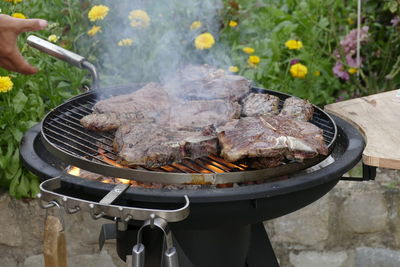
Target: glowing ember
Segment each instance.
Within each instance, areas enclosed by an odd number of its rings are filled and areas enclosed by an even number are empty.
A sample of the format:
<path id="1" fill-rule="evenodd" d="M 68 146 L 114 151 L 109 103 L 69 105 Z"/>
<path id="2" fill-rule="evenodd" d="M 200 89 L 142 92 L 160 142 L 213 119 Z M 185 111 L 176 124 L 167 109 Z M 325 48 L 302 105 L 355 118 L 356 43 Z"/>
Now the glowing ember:
<path id="1" fill-rule="evenodd" d="M 101 156 L 103 161 L 107 162 L 109 164 L 114 166 L 123 168 L 127 168 L 127 167 L 120 164 L 115 161 L 110 159 L 105 155 L 105 151 L 103 149 L 99 149 L 99 153 Z"/>
<path id="2" fill-rule="evenodd" d="M 75 176 L 79 176 L 80 174 L 80 168 L 73 166 L 68 170 L 68 174 Z"/>
<path id="3" fill-rule="evenodd" d="M 131 180 L 119 178 L 115 178 L 115 179 L 118 183 L 127 184 L 131 184 Z"/>

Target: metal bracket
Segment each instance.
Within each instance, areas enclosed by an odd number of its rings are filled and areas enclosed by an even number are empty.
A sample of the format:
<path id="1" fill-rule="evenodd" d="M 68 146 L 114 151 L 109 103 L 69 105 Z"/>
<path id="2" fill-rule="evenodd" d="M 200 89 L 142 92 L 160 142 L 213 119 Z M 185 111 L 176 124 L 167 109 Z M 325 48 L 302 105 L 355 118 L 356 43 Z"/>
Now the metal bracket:
<path id="1" fill-rule="evenodd" d="M 62 176 L 46 180 L 40 184 L 40 194 L 37 196 L 42 200 L 48 202 L 55 201 L 65 208 L 66 212 L 71 214 L 82 210 L 90 213 L 94 219 L 97 219 L 106 216 L 117 218 L 122 221 L 126 222 L 132 219 L 135 220 L 146 221 L 154 214 L 153 216 L 161 218 L 168 222 L 177 222 L 186 219 L 189 215 L 190 210 L 189 206 L 190 204 L 189 199 L 185 194 L 184 198 L 185 202 L 184 206 L 178 209 L 171 210 L 151 209 L 114 205 L 110 204 L 127 189 L 122 186 L 118 185 L 111 191 L 99 202 L 95 202 L 64 195 L 54 191 L 61 188 L 61 182 Z M 43 206 L 49 208 L 56 205 L 48 204 Z"/>
<path id="2" fill-rule="evenodd" d="M 362 177 L 341 177 L 340 181 L 341 180 L 346 181 L 360 181 L 358 182 L 366 181 L 375 180 L 376 175 L 376 171 L 377 167 L 373 166 L 365 165 L 363 162 L 362 164 Z"/>

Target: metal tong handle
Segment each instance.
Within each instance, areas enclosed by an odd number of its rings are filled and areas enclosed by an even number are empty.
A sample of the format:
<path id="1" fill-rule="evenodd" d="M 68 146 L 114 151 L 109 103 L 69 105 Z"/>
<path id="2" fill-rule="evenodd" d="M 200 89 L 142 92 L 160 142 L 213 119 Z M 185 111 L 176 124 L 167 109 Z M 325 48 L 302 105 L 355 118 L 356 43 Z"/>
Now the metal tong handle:
<path id="1" fill-rule="evenodd" d="M 132 252 L 132 267 L 144 267 L 145 263 L 145 248 L 142 242 L 142 230 L 147 227 L 160 229 L 164 235 L 164 248 L 163 253 L 161 257 L 162 260 L 161 265 L 163 267 L 179 267 L 179 263 L 177 251 L 173 245 L 173 241 L 172 234 L 167 221 L 162 218 L 158 217 L 151 213 L 150 219 L 146 220 L 138 231 L 137 236 L 137 244 L 133 247 Z"/>
<path id="2" fill-rule="evenodd" d="M 99 80 L 99 76 L 97 71 L 94 65 L 87 61 L 86 58 L 79 55 L 56 45 L 31 34 L 27 39 L 27 42 L 30 46 L 50 55 L 66 62 L 76 67 L 89 70 L 91 74 L 93 83 L 92 84 L 92 88 L 98 88 Z"/>

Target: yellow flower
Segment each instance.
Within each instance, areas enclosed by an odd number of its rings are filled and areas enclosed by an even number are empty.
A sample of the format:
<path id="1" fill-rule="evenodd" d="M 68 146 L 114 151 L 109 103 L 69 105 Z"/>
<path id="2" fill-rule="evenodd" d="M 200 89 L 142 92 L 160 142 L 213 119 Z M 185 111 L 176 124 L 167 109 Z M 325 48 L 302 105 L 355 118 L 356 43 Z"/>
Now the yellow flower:
<path id="1" fill-rule="evenodd" d="M 292 77 L 297 78 L 305 78 L 308 72 L 308 70 L 306 66 L 300 63 L 296 63 L 290 67 L 290 72 L 292 76 Z"/>
<path id="2" fill-rule="evenodd" d="M 229 26 L 233 28 L 236 27 L 237 27 L 238 23 L 235 21 L 231 20 L 230 22 L 229 20 Z"/>
<path id="3" fill-rule="evenodd" d="M 349 74 L 353 74 L 357 73 L 358 69 L 356 68 L 349 68 L 348 71 Z"/>
<path id="4" fill-rule="evenodd" d="M 251 54 L 255 52 L 255 49 L 254 49 L 250 47 L 245 47 L 241 50 L 244 52 L 248 54 Z"/>
<path id="5" fill-rule="evenodd" d="M 239 68 L 236 66 L 230 66 L 228 70 L 230 71 L 228 72 L 235 73 L 239 71 Z"/>
<path id="6" fill-rule="evenodd" d="M 13 83 L 10 78 L 9 76 L 0 76 L 0 93 L 4 93 L 10 91 L 13 87 Z"/>
<path id="7" fill-rule="evenodd" d="M 143 28 L 147 28 L 150 24 L 150 18 L 148 14 L 145 11 L 141 10 L 135 10 L 131 11 L 128 17 L 129 18 L 131 22 L 130 25 L 133 27 Z"/>
<path id="8" fill-rule="evenodd" d="M 314 74 L 314 76 L 320 76 L 321 74 L 321 72 L 320 71 L 316 71 L 312 74 Z"/>
<path id="9" fill-rule="evenodd" d="M 55 43 L 59 40 L 59 37 L 54 34 L 53 34 L 49 36 L 48 37 L 48 41 Z"/>
<path id="10" fill-rule="evenodd" d="M 352 18 L 348 17 L 350 18 L 347 18 L 347 22 L 350 26 L 351 25 L 355 24 L 355 22 Z"/>
<path id="11" fill-rule="evenodd" d="M 88 13 L 88 17 L 90 21 L 103 20 L 107 15 L 109 11 L 109 9 L 107 6 L 103 5 L 96 5 L 92 7 Z"/>
<path id="12" fill-rule="evenodd" d="M 8 2 L 16 4 L 17 3 L 22 2 L 22 0 L 5 0 L 5 2 Z"/>
<path id="13" fill-rule="evenodd" d="M 291 50 L 298 50 L 302 48 L 303 46 L 302 42 L 301 41 L 293 40 L 288 40 L 285 44 L 286 47 Z"/>
<path id="14" fill-rule="evenodd" d="M 191 30 L 195 30 L 201 27 L 202 26 L 202 22 L 200 21 L 195 21 L 191 24 L 190 28 Z"/>
<path id="15" fill-rule="evenodd" d="M 252 67 L 256 67 L 260 62 L 261 61 L 259 57 L 257 56 L 256 56 L 252 55 L 254 56 L 249 56 L 248 60 L 247 61 L 248 64 Z"/>
<path id="16" fill-rule="evenodd" d="M 127 39 L 122 39 L 118 42 L 118 46 L 131 46 L 133 44 L 133 40 L 129 38 L 125 38 Z"/>
<path id="17" fill-rule="evenodd" d="M 16 12 L 17 13 L 13 13 L 11 16 L 15 18 L 24 19 L 26 19 L 26 16 L 24 14 Z"/>
<path id="18" fill-rule="evenodd" d="M 201 34 L 196 37 L 194 42 L 196 49 L 201 50 L 208 49 L 212 47 L 214 45 L 215 41 L 215 40 L 212 34 L 207 32 L 202 34 Z"/>
<path id="19" fill-rule="evenodd" d="M 99 26 L 94 25 L 92 28 L 87 31 L 87 33 L 89 36 L 93 36 L 97 34 L 98 32 L 102 32 L 101 27 Z"/>

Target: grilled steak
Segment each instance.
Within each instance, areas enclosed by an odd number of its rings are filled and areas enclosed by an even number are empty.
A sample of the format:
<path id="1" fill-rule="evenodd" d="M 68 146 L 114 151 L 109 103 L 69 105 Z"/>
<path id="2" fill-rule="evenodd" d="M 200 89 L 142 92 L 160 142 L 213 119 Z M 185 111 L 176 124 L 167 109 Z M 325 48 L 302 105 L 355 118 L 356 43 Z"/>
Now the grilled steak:
<path id="1" fill-rule="evenodd" d="M 145 118 L 145 116 L 141 111 L 136 113 L 106 113 L 102 114 L 94 113 L 83 117 L 80 122 L 85 128 L 96 131 L 109 131 L 114 130 L 126 123 L 131 122 L 137 122 L 152 121 L 152 118 Z"/>
<path id="2" fill-rule="evenodd" d="M 119 163 L 129 166 L 138 165 L 152 168 L 170 164 L 174 162 L 179 162 L 185 158 L 193 159 L 218 152 L 218 143 L 215 132 L 209 128 L 202 131 L 181 131 L 151 123 L 136 123 L 124 125 L 119 127 L 115 134 L 114 145 L 114 150 L 119 154 Z"/>
<path id="3" fill-rule="evenodd" d="M 242 102 L 242 115 L 245 116 L 251 117 L 265 115 L 277 115 L 279 112 L 278 105 L 279 107 L 279 98 L 275 96 L 269 94 L 257 93 L 250 93 Z"/>
<path id="4" fill-rule="evenodd" d="M 245 164 L 250 168 L 253 169 L 260 169 L 271 168 L 279 166 L 283 164 L 284 155 L 280 155 L 276 157 L 267 157 L 249 158 L 244 160 Z"/>
<path id="5" fill-rule="evenodd" d="M 168 119 L 171 100 L 169 95 L 161 85 L 154 83 L 150 83 L 133 93 L 121 95 L 97 102 L 93 107 L 94 113 L 83 117 L 80 122 L 86 128 L 97 131 L 107 131 L 116 129 L 121 125 L 131 122 L 150 121 L 158 120 L 163 121 Z"/>
<path id="6" fill-rule="evenodd" d="M 226 74 L 224 70 L 212 68 L 207 65 L 198 66 L 190 65 L 184 68 L 180 71 L 171 79 L 165 84 L 170 90 L 175 93 L 177 97 L 188 99 L 226 99 L 237 100 L 244 95 L 250 90 L 250 81 L 241 76 Z"/>
<path id="7" fill-rule="evenodd" d="M 133 93 L 121 95 L 102 100 L 98 102 L 94 105 L 93 109 L 95 113 L 132 113 L 141 112 L 150 116 L 163 110 L 168 109 L 170 106 L 171 101 L 169 96 L 165 88 L 159 84 L 155 83 L 149 83 Z"/>
<path id="8" fill-rule="evenodd" d="M 328 150 L 323 138 L 323 131 L 316 126 L 310 123 L 291 119 L 287 117 L 279 116 L 262 116 L 260 117 L 247 117 L 236 120 L 232 120 L 217 129 L 220 146 L 222 147 L 221 156 L 227 160 L 233 162 L 247 157 L 252 158 L 275 158 L 280 156 L 284 156 L 289 159 L 304 160 L 302 159 L 314 157 L 319 154 L 327 155 Z"/>
<path id="9" fill-rule="evenodd" d="M 238 102 L 227 100 L 200 100 L 198 101 L 189 101 L 185 103 L 176 105 L 171 111 L 170 116 L 170 126 L 174 128 L 183 129 L 187 129 L 200 128 L 205 127 L 211 125 L 217 126 L 225 123 L 231 119 L 239 118 L 241 109 L 241 107 Z"/>
<path id="10" fill-rule="evenodd" d="M 280 115 L 292 118 L 297 120 L 304 121 L 308 121 L 312 119 L 313 114 L 314 110 L 312 105 L 308 100 L 304 100 L 296 97 L 290 97 L 285 100 L 285 101 L 282 109 L 280 113 Z"/>

